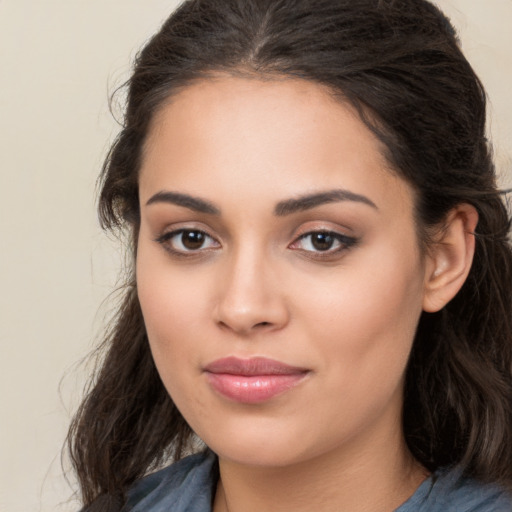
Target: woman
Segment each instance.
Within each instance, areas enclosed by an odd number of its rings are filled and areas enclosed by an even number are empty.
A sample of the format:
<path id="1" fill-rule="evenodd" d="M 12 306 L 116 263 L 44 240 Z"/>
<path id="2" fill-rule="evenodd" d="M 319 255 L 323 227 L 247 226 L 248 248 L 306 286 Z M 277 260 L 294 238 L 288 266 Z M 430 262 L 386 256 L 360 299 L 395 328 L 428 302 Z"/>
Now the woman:
<path id="1" fill-rule="evenodd" d="M 507 240 L 509 219 L 499 193 L 485 133 L 485 92 L 461 52 L 452 26 L 434 6 L 423 0 L 193 0 L 183 3 L 141 52 L 129 83 L 125 125 L 103 166 L 100 214 L 104 227 L 129 229 L 135 264 L 117 320 L 105 341 L 106 356 L 72 426 L 69 440 L 86 510 L 176 511 L 331 510 L 367 511 L 512 511 L 512 408 L 511 251 Z M 199 452 L 151 475 L 144 476 L 191 451 Z"/>

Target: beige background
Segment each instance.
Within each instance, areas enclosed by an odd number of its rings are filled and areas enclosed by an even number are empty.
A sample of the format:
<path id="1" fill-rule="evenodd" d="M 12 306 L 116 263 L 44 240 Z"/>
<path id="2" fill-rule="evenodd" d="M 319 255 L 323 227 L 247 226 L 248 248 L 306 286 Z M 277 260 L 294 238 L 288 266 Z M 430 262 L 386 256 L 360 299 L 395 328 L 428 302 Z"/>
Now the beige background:
<path id="1" fill-rule="evenodd" d="M 60 450 L 72 410 L 76 407 L 85 374 L 76 364 L 92 347 L 109 307 L 101 304 L 115 283 L 121 254 L 99 230 L 94 209 L 95 180 L 105 152 L 117 129 L 108 111 L 107 96 L 125 78 L 134 53 L 177 3 L 161 0 L 0 0 L 0 350 L 0 512 L 77 511 L 60 465 Z M 491 128 L 498 164 L 504 176 L 504 185 L 512 182 L 512 0 L 438 0 L 459 29 L 466 53 L 485 83 L 492 103 Z"/>

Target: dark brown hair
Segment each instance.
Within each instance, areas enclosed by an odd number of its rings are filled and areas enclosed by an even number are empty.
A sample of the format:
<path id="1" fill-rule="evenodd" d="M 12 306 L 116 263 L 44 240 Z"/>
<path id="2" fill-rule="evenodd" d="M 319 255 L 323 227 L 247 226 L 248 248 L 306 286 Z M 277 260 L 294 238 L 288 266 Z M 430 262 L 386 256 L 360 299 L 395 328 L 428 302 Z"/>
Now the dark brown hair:
<path id="1" fill-rule="evenodd" d="M 512 254 L 508 241 L 509 217 L 495 182 L 494 168 L 485 134 L 486 104 L 483 87 L 461 52 L 453 27 L 437 8 L 423 0 L 188 0 L 180 6 L 139 54 L 129 83 L 124 125 L 103 166 L 99 210 L 102 226 L 108 229 L 127 228 L 131 231 L 134 257 L 139 223 L 138 172 L 142 149 L 152 117 L 167 98 L 191 82 L 219 71 L 268 79 L 277 76 L 295 77 L 322 84 L 357 108 L 363 120 L 383 143 L 391 167 L 414 187 L 417 194 L 416 215 L 420 234 L 443 221 L 450 209 L 463 202 L 473 205 L 479 213 L 474 264 L 461 292 L 440 312 L 422 315 L 407 370 L 403 422 L 405 436 L 411 452 L 428 470 L 459 463 L 468 476 L 512 487 Z M 192 433 L 163 387 L 151 356 L 133 277 L 130 277 L 120 310 L 104 342 L 105 355 L 71 427 L 68 439 L 71 456 L 79 478 L 84 504 L 103 510 L 117 510 L 123 503 L 125 490 L 136 480 L 169 459 L 181 457 Z"/>

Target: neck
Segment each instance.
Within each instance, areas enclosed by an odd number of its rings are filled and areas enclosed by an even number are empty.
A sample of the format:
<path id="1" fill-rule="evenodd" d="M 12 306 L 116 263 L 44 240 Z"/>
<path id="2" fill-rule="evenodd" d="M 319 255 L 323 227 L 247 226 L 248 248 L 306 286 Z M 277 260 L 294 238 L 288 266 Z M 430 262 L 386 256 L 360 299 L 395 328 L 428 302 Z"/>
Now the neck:
<path id="1" fill-rule="evenodd" d="M 308 512 L 314 509 L 323 512 L 391 512 L 408 499 L 427 476 L 428 472 L 415 461 L 406 446 L 400 431 L 399 435 L 392 439 L 386 436 L 379 443 L 363 448 L 361 442 L 351 443 L 351 450 L 338 450 L 283 467 L 260 467 L 248 466 L 219 458 L 220 477 L 214 504 L 214 512 L 290 512 Z"/>

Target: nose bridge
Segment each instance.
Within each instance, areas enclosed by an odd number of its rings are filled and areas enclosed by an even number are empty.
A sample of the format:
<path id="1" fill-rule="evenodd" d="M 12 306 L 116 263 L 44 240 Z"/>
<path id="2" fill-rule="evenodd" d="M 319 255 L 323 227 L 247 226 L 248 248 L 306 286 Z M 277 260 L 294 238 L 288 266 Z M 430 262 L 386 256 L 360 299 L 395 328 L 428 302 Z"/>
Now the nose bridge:
<path id="1" fill-rule="evenodd" d="M 256 329 L 273 329 L 281 327 L 287 322 L 287 311 L 282 290 L 277 280 L 275 265 L 267 251 L 258 244 L 253 242 L 240 245 L 232 250 L 230 255 L 226 259 L 224 268 L 219 277 L 219 289 L 218 302 L 216 306 L 216 321 L 221 325 L 239 333 L 248 333 Z"/>

